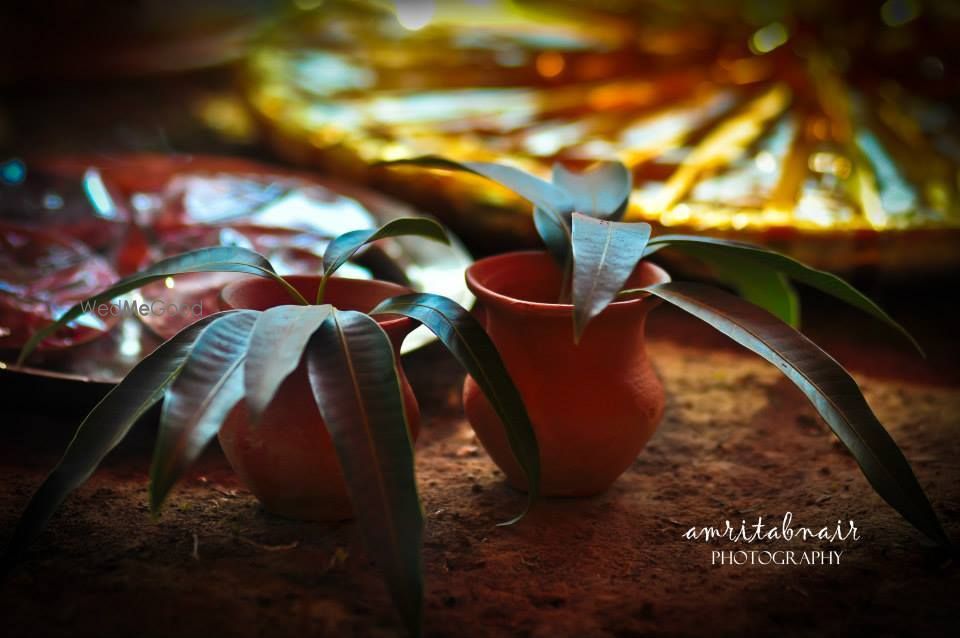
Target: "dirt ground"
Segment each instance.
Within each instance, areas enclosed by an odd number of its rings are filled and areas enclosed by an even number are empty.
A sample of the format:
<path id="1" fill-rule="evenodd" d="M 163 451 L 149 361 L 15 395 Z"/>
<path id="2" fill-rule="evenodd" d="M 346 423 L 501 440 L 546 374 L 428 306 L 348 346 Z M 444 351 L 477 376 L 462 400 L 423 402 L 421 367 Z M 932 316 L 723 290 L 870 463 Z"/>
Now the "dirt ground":
<path id="1" fill-rule="evenodd" d="M 543 500 L 523 522 L 508 529 L 494 526 L 520 509 L 524 497 L 507 487 L 461 417 L 458 394 L 461 375 L 443 352 L 431 347 L 405 359 L 424 412 L 423 433 L 417 447 L 420 487 L 427 517 L 424 553 L 427 583 L 426 636 L 532 636 L 863 635 L 888 636 L 953 634 L 960 625 L 956 603 L 960 569 L 935 551 L 871 490 L 856 466 L 797 391 L 770 366 L 733 349 L 716 347 L 715 339 L 696 327 L 686 334 L 667 313 L 651 326 L 651 351 L 669 394 L 666 416 L 653 440 L 610 491 L 593 499 Z M 231 473 L 218 449 L 212 449 L 175 492 L 159 522 L 152 522 L 146 507 L 146 472 L 152 433 L 146 428 L 121 446 L 89 483 L 71 497 L 21 565 L 0 588 L 0 633 L 10 638 L 25 636 L 394 636 L 401 631 L 386 592 L 363 553 L 353 524 L 302 524 L 267 515 Z M 960 392 L 952 377 L 887 349 L 858 357 L 850 345 L 839 348 L 842 361 L 852 360 L 869 402 L 904 450 L 952 538 L 960 538 Z M 843 550 L 840 566 L 711 565 L 712 550 L 745 548 L 728 542 L 708 544 L 682 538 L 688 527 L 779 519 L 790 510 L 796 525 L 819 527 L 853 519 L 861 535 L 860 541 L 777 544 L 744 549 Z M 0 456 L 0 544 L 5 542 L 22 507 L 69 437 L 73 421 L 27 412 L 8 413 L 3 423 Z"/>

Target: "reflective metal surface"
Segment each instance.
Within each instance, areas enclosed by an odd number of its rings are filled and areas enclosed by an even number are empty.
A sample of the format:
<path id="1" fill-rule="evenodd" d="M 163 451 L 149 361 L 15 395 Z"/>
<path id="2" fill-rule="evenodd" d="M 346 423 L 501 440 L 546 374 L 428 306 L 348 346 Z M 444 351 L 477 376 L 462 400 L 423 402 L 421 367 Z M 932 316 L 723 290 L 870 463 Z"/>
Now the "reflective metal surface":
<path id="1" fill-rule="evenodd" d="M 249 102 L 271 128 L 276 147 L 292 159 L 362 179 L 419 204 L 431 201 L 463 235 L 485 235 L 491 248 L 510 240 L 533 241 L 528 204 L 471 176 L 371 167 L 375 162 L 435 153 L 462 159 L 505 161 L 546 176 L 553 161 L 579 163 L 618 157 L 634 169 L 635 190 L 628 218 L 648 220 L 667 228 L 743 237 L 776 245 L 821 266 L 842 270 L 865 264 L 896 268 L 936 268 L 960 264 L 960 122 L 954 106 L 958 57 L 949 37 L 949 5 L 927 2 L 921 16 L 877 14 L 875 23 L 850 26 L 842 8 L 818 4 L 819 15 L 806 16 L 803 3 L 783 3 L 783 17 L 737 15 L 758 3 L 665 3 L 605 2 L 606 12 L 576 3 L 487 3 L 470 11 L 467 3 L 422 3 L 433 8 L 415 17 L 368 2 L 328 2 L 321 13 L 305 13 L 253 53 L 246 67 Z M 910 250 L 919 241 L 927 250 Z"/>
<path id="2" fill-rule="evenodd" d="M 191 156 L 120 155 L 108 157 L 59 157 L 26 161 L 26 171 L 45 176 L 47 195 L 81 200 L 65 202 L 65 209 L 85 209 L 88 213 L 39 219 L 46 234 L 83 235 L 77 230 L 90 228 L 78 220 L 97 221 L 96 208 L 108 205 L 124 212 L 123 230 L 91 257 L 91 265 L 101 266 L 105 255 L 122 276 L 161 258 L 205 245 L 237 245 L 253 248 L 268 256 L 281 274 L 312 273 L 318 270 L 323 249 L 330 238 L 348 230 L 375 226 L 392 218 L 420 214 L 409 207 L 359 186 L 237 159 Z M 6 349 L 0 349 L 0 372 L 114 384 L 138 361 L 161 342 L 201 315 L 148 313 L 107 321 L 97 339 L 89 335 L 33 355 L 25 368 L 15 368 L 16 344 L 3 342 Z M 396 238 L 372 244 L 339 273 L 344 276 L 373 277 L 395 281 L 415 289 L 444 295 L 468 307 L 473 301 L 464 284 L 463 273 L 472 259 L 454 237 L 450 246 L 418 238 Z M 201 307 L 203 316 L 219 310 L 219 290 L 238 275 L 203 273 L 167 278 L 140 289 L 132 298 L 134 305 L 159 303 L 180 307 Z M 89 208 L 90 195 L 61 186 L 83 178 L 94 170 L 104 185 L 99 204 Z M 18 202 L 10 215 L 23 227 L 30 215 L 21 193 L 4 187 L 4 202 Z M 404 351 L 413 350 L 433 340 L 430 332 L 419 328 L 406 339 Z M 40 322 L 63 311 L 61 303 L 41 313 Z M 5 313 L 0 324 L 23 320 L 25 315 Z M 0 295 L 23 295 L 5 284 Z M 49 259 L 35 267 L 57 270 Z M 15 271 L 6 269 L 0 279 L 11 280 Z"/>

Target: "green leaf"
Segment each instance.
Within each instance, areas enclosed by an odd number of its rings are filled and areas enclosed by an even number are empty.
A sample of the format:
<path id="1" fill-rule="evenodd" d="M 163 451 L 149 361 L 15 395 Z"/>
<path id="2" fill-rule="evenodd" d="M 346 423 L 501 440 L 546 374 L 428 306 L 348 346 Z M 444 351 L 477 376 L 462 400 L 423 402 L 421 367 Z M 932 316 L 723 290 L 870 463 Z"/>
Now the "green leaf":
<path id="1" fill-rule="evenodd" d="M 335 310 L 317 331 L 307 350 L 308 373 L 314 396 L 332 439 L 368 551 L 384 573 L 396 605 L 411 633 L 419 636 L 423 607 L 423 581 L 421 552 L 423 517 L 416 486 L 413 455 L 392 346 L 387 336 L 374 320 L 361 312 Z"/>
<path id="2" fill-rule="evenodd" d="M 126 435 L 139 418 L 161 399 L 167 386 L 173 382 L 181 371 L 195 339 L 213 320 L 236 312 L 229 311 L 204 318 L 189 326 L 160 346 L 143 360 L 91 410 L 82 422 L 59 463 L 32 497 L 19 522 L 5 554 L 5 562 L 12 561 L 43 528 L 67 495 L 86 481 L 103 459 Z"/>
<path id="3" fill-rule="evenodd" d="M 743 298 L 767 310 L 795 329 L 800 325 L 800 304 L 796 293 L 786 277 L 778 271 L 757 266 L 756 262 L 748 258 L 744 258 L 738 251 L 722 250 L 717 251 L 709 246 L 690 245 L 682 248 L 683 251 L 709 265 L 720 280 L 733 286 Z"/>
<path id="4" fill-rule="evenodd" d="M 140 272 L 123 279 L 104 291 L 75 305 L 55 321 L 33 334 L 20 353 L 17 365 L 21 365 L 29 355 L 44 339 L 69 322 L 100 304 L 159 279 L 186 273 L 205 272 L 237 272 L 272 278 L 278 281 L 299 298 L 302 303 L 307 303 L 292 287 L 275 273 L 269 261 L 262 256 L 245 248 L 228 246 L 219 246 L 200 249 L 167 258 Z"/>
<path id="5" fill-rule="evenodd" d="M 484 162 L 458 162 L 435 156 L 422 157 L 381 163 L 386 166 L 403 165 L 412 165 L 427 168 L 451 170 L 469 172 L 491 180 L 507 188 L 534 205 L 534 222 L 537 230 L 551 254 L 557 258 L 568 250 L 570 234 L 569 229 L 569 215 L 574 211 L 574 202 L 565 190 L 514 167 Z M 546 216 L 552 218 L 553 223 L 548 223 Z"/>
<path id="6" fill-rule="evenodd" d="M 514 455 L 526 475 L 528 487 L 527 507 L 520 515 L 503 525 L 509 525 L 521 519 L 539 495 L 540 464 L 538 443 L 523 401 L 508 372 L 495 346 L 477 320 L 466 310 L 454 302 L 442 296 L 424 293 L 399 296 L 382 301 L 370 314 L 396 314 L 409 317 L 421 323 L 433 332 L 477 383 L 501 419 Z"/>
<path id="7" fill-rule="evenodd" d="M 747 243 L 714 238 L 683 235 L 661 235 L 650 240 L 645 256 L 663 247 L 670 247 L 687 252 L 695 256 L 699 253 L 714 260 L 720 255 L 734 255 L 758 272 L 762 269 L 774 270 L 794 280 L 815 288 L 871 315 L 899 332 L 924 356 L 923 350 L 911 334 L 874 302 L 844 280 L 830 273 L 812 268 L 783 254 Z"/>
<path id="8" fill-rule="evenodd" d="M 244 396 L 243 364 L 251 334 L 260 312 L 245 310 L 217 318 L 195 340 L 179 375 L 166 389 L 161 413 L 158 436 L 151 469 L 149 494 L 151 511 L 156 514 L 172 487 L 190 465 L 197 459 L 211 439 L 216 435 L 228 414 Z"/>
<path id="9" fill-rule="evenodd" d="M 291 305 L 270 308 L 260 314 L 254 327 L 244 368 L 244 382 L 248 416 L 252 423 L 257 423 L 282 384 L 299 365 L 309 340 L 332 311 L 332 307 L 328 305 L 295 306 Z"/>
<path id="10" fill-rule="evenodd" d="M 391 220 L 379 228 L 352 231 L 342 234 L 327 245 L 323 258 L 323 279 L 317 298 L 317 304 L 321 303 L 326 280 L 355 254 L 364 244 L 390 237 L 415 235 L 448 244 L 449 240 L 442 226 L 433 219 L 421 217 L 409 217 Z"/>
<path id="11" fill-rule="evenodd" d="M 533 215 L 533 219 L 535 228 L 546 248 L 558 265 L 564 268 L 569 264 L 571 248 L 571 233 L 568 223 L 548 213 L 543 208 L 535 207 Z"/>
<path id="12" fill-rule="evenodd" d="M 650 286 L 637 290 L 653 294 L 699 318 L 777 367 L 806 395 L 820 415 L 852 454 L 875 491 L 916 528 L 939 544 L 946 546 L 950 544 L 924 492 L 905 457 L 871 410 L 856 383 L 843 367 L 807 338 L 767 312 L 735 296 L 713 287 L 700 284 L 674 282 Z"/>
<path id="13" fill-rule="evenodd" d="M 562 189 L 524 171 L 510 166 L 484 162 L 457 162 L 437 156 L 422 156 L 422 157 L 385 162 L 379 165 L 388 166 L 411 165 L 425 168 L 440 169 L 469 172 L 496 182 L 537 206 L 557 215 L 568 214 L 574 210 L 573 202 L 568 193 Z"/>
<path id="14" fill-rule="evenodd" d="M 552 180 L 554 184 L 562 188 L 572 197 L 575 211 L 591 217 L 618 221 L 626 211 L 632 188 L 632 175 L 623 163 L 615 161 L 597 163 L 584 172 L 569 171 L 560 163 L 554 164 Z"/>
<path id="15" fill-rule="evenodd" d="M 578 341 L 590 320 L 601 312 L 613 301 L 632 273 L 642 256 L 651 232 L 650 224 L 617 222 L 596 219 L 575 212 L 572 217 L 573 227 L 573 272 L 574 340 Z"/>

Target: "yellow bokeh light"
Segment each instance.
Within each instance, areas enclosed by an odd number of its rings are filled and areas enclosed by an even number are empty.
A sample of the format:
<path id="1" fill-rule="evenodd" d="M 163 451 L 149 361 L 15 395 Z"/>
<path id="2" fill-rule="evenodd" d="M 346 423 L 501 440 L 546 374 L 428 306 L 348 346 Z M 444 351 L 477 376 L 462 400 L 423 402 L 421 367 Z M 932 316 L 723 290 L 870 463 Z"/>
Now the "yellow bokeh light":
<path id="1" fill-rule="evenodd" d="M 558 76 L 564 70 L 565 64 L 564 58 L 561 54 L 554 52 L 543 52 L 536 57 L 536 67 L 538 72 L 542 77 L 551 78 Z"/>
<path id="2" fill-rule="evenodd" d="M 765 54 L 781 46 L 787 42 L 789 35 L 785 26 L 779 22 L 773 22 L 756 31 L 750 38 L 749 45 L 752 52 L 756 54 Z"/>
<path id="3" fill-rule="evenodd" d="M 395 5 L 395 12 L 397 20 L 404 28 L 414 31 L 424 28 L 432 19 L 436 11 L 436 3 L 432 0 L 396 0 Z"/>

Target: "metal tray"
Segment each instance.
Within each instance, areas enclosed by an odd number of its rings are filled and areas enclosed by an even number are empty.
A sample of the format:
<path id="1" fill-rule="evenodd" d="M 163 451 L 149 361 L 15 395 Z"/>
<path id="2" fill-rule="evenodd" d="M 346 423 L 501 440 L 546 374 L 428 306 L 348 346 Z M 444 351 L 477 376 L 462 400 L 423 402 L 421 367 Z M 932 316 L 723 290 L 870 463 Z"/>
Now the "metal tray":
<path id="1" fill-rule="evenodd" d="M 174 177 L 207 176 L 248 178 L 255 181 L 267 178 L 298 181 L 330 190 L 357 203 L 378 224 L 397 217 L 423 215 L 409 207 L 364 188 L 341 181 L 269 166 L 241 159 L 192 156 L 163 156 L 138 154 L 106 157 L 75 156 L 40 159 L 26 163 L 28 172 L 33 167 L 61 176 L 82 176 L 92 170 L 111 187 L 111 196 L 125 205 L 154 201 Z M 134 365 L 163 341 L 153 326 L 139 318 L 125 317 L 105 335 L 92 341 L 67 348 L 35 353 L 23 367 L 15 366 L 17 352 L 0 349 L 0 382 L 10 390 L 23 387 L 60 393 L 80 390 L 70 385 L 83 384 L 90 386 L 90 394 L 102 393 L 107 387 L 118 382 Z M 449 246 L 418 238 L 395 238 L 377 246 L 373 254 L 368 256 L 373 274 L 383 278 L 399 278 L 413 289 L 444 295 L 468 307 L 474 299 L 465 286 L 463 274 L 472 259 L 463 245 L 453 236 Z M 402 348 L 405 353 L 424 346 L 435 338 L 424 327 L 410 333 Z M 232 228 L 231 223 L 219 220 L 217 228 Z M 243 218 L 235 226 L 250 227 L 249 219 Z M 335 207 L 328 212 L 332 215 L 341 215 Z M 323 207 L 318 205 L 317 214 L 323 216 Z M 158 216 L 153 222 L 164 223 Z M 205 226 L 191 222 L 192 227 Z"/>

